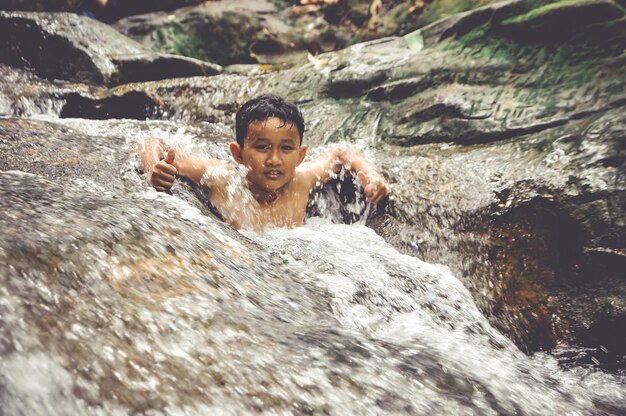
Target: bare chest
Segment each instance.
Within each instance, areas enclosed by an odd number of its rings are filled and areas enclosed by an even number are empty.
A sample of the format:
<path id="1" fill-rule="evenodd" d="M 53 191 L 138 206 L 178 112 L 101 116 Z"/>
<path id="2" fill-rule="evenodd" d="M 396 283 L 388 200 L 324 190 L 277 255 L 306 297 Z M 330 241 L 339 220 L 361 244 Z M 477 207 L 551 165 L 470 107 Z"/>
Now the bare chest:
<path id="1" fill-rule="evenodd" d="M 259 206 L 259 218 L 264 224 L 277 227 L 294 227 L 302 225 L 304 219 L 308 197 L 304 199 L 300 198 L 294 198 L 282 201 L 280 200 L 272 204 L 262 205 Z"/>
<path id="2" fill-rule="evenodd" d="M 212 198 L 212 203 L 222 216 L 224 220 L 239 229 L 249 229 L 257 231 L 261 231 L 268 227 L 296 227 L 303 224 L 309 195 L 306 193 L 289 193 L 280 196 L 274 203 L 261 204 L 249 195 L 243 194 L 238 196 L 225 199 L 221 198 Z"/>

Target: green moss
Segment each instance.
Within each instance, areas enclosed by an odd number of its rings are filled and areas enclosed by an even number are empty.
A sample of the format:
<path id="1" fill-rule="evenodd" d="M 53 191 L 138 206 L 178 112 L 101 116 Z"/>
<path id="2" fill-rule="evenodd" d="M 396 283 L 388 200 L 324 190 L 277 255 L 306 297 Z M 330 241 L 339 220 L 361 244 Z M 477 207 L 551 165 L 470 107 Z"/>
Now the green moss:
<path id="1" fill-rule="evenodd" d="M 514 24 L 521 24 L 533 22 L 547 17 L 565 10 L 582 9 L 586 10 L 592 7 L 598 8 L 602 7 L 606 9 L 605 13 L 610 16 L 614 13 L 614 16 L 609 18 L 610 19 L 620 18 L 623 13 L 620 6 L 611 1 L 601 0 L 562 0 L 544 6 L 535 8 L 527 13 L 504 20 L 501 24 L 505 25 Z"/>
<path id="2" fill-rule="evenodd" d="M 575 3 L 579 0 L 560 0 L 560 1 L 536 8 L 525 14 L 509 18 L 500 23 L 504 25 L 515 23 L 519 23 L 531 21 L 536 19 L 537 17 L 545 15 L 550 13 L 554 10 L 563 7 L 563 4 Z M 588 0 L 583 0 L 584 2 L 588 2 Z"/>
<path id="3" fill-rule="evenodd" d="M 251 45 L 264 37 L 260 24 L 256 18 L 249 15 L 231 12 L 224 12 L 220 18 L 213 19 L 204 14 L 190 14 L 180 21 L 174 21 L 160 27 L 151 34 L 151 42 L 159 50 L 225 65 L 236 63 L 251 63 L 255 62 L 250 50 Z"/>
<path id="4" fill-rule="evenodd" d="M 588 42 L 549 42 L 534 44 L 523 44 L 494 33 L 489 26 L 485 25 L 456 40 L 452 40 L 436 47 L 447 50 L 447 54 L 456 57 L 459 67 L 463 67 L 463 63 L 472 61 L 477 68 L 486 68 L 492 64 L 500 65 L 504 64 L 514 68 L 514 81 L 525 97 L 519 99 L 533 106 L 538 99 L 548 106 L 566 105 L 577 96 L 613 96 L 626 86 L 626 76 L 619 64 L 624 62 L 624 54 L 619 41 L 598 43 Z M 470 73 L 470 79 L 462 82 L 476 82 L 477 74 Z M 610 85 L 604 85 L 605 78 L 611 80 Z M 554 102 L 549 101 L 552 96 Z"/>

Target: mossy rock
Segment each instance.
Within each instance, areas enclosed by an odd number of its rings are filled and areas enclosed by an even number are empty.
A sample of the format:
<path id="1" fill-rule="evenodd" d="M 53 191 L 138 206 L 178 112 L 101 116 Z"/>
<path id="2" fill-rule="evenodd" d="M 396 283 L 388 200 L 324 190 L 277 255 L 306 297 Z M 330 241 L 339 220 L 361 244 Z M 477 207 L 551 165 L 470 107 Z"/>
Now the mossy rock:
<path id="1" fill-rule="evenodd" d="M 225 65 L 236 63 L 252 63 L 256 61 L 251 54 L 250 47 L 255 41 L 263 38 L 262 28 L 255 14 L 244 11 L 225 11 L 221 16 L 193 12 L 160 27 L 150 34 L 148 42 L 153 48 L 166 52 L 181 55 Z"/>
<path id="2" fill-rule="evenodd" d="M 498 23 L 498 31 L 519 39 L 534 41 L 568 38 L 586 28 L 599 24 L 603 24 L 623 18 L 626 10 L 612 0 L 566 0 L 549 4 L 532 10 L 524 14 L 507 18 Z"/>
<path id="3" fill-rule="evenodd" d="M 274 6 L 264 0 L 248 4 L 223 2 L 207 2 L 198 6 L 180 9 L 170 14 L 161 12 L 135 16 L 120 20 L 114 24 L 115 28 L 153 50 L 186 56 L 222 65 L 256 63 L 253 47 L 257 42 L 265 41 L 267 37 L 261 22 L 262 17 L 275 12 Z"/>

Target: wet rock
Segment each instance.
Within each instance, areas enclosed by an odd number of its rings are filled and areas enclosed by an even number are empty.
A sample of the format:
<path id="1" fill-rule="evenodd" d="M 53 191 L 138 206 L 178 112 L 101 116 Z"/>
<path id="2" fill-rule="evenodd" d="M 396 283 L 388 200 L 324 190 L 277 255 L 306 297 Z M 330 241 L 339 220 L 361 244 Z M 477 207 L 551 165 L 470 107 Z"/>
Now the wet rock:
<path id="1" fill-rule="evenodd" d="M 155 117 L 159 112 L 160 103 L 158 99 L 142 92 L 130 92 L 126 94 L 109 96 L 105 99 L 100 99 L 88 97 L 77 93 L 71 93 L 63 96 L 65 103 L 59 115 L 63 118 L 110 119 L 128 118 L 141 120 Z"/>
<path id="2" fill-rule="evenodd" d="M 79 93 L 87 94 L 91 93 L 91 87 L 85 84 L 74 84 L 47 80 L 40 78 L 28 70 L 19 69 L 0 64 L 0 111 L 1 116 L 12 116 L 27 117 L 37 114 L 58 114 L 64 104 L 63 99 L 59 97 L 64 94 Z"/>
<path id="3" fill-rule="evenodd" d="M 2 12 L 0 16 L 0 40 L 2 47 L 0 61 L 13 66 L 33 69 L 40 77 L 104 85 L 110 85 L 133 81 L 143 81 L 182 76 L 213 75 L 221 71 L 218 66 L 183 57 L 154 53 L 149 51 L 105 25 L 92 19 L 67 13 L 52 14 L 48 13 Z"/>
<path id="4" fill-rule="evenodd" d="M 450 18 L 454 21 L 457 15 L 461 21 L 465 20 L 467 16 L 465 12 L 475 9 L 479 9 L 487 6 L 486 5 L 493 3 L 498 8 L 508 3 L 520 3 L 508 0 L 502 1 L 491 1 L 461 0 L 447 1 L 443 2 L 435 0 L 430 2 L 426 0 L 417 18 L 417 23 L 416 28 L 420 27 L 424 27 L 439 21 L 443 22 Z M 528 5 L 524 7 L 532 7 L 537 4 L 533 2 L 524 2 Z"/>
<path id="5" fill-rule="evenodd" d="M 337 4 L 327 8 L 332 9 L 345 9 L 342 15 L 345 20 L 350 15 L 358 28 L 354 37 L 357 42 L 361 42 L 389 36 L 402 36 L 423 27 L 428 26 L 436 22 L 438 30 L 451 24 L 457 28 L 475 25 L 479 20 L 483 23 L 487 21 L 482 19 L 488 14 L 487 9 L 471 15 L 462 12 L 479 8 L 486 9 L 490 6 L 482 7 L 494 1 L 459 0 L 445 1 L 434 0 L 402 1 L 341 1 Z"/>
<path id="6" fill-rule="evenodd" d="M 626 123 L 622 107 L 537 133 L 480 146 L 466 146 L 462 149 L 435 147 L 411 150 L 413 166 L 408 158 L 397 169 L 396 197 L 386 227 L 381 228 L 382 233 L 393 240 L 395 235 L 404 235 L 397 241 L 409 252 L 430 260 L 444 262 L 464 276 L 482 308 L 494 318 L 492 322 L 515 339 L 518 345 L 529 350 L 550 349 L 560 342 L 582 345 L 597 351 L 611 343 L 609 358 L 613 370 L 623 367 L 625 351 L 619 342 L 608 341 L 608 333 L 590 328 L 605 328 L 624 319 L 624 308 L 607 306 L 616 305 L 614 297 L 626 289 L 623 279 L 625 230 L 623 221 L 626 192 L 623 177 L 625 170 L 623 140 Z M 419 198 L 412 194 L 410 184 L 420 182 Z M 463 165 L 463 177 L 454 172 Z M 440 247 L 452 247 L 451 252 Z M 464 254 L 457 258 L 455 252 Z"/>

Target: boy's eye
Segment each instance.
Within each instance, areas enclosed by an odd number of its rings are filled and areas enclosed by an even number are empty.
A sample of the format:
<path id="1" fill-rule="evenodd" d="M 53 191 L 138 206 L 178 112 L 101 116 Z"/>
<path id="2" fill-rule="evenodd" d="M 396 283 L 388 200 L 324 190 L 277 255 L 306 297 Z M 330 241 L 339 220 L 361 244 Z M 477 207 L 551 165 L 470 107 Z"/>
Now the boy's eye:
<path id="1" fill-rule="evenodd" d="M 254 147 L 256 150 L 265 151 L 269 149 L 269 146 L 264 144 L 258 144 L 260 145 L 255 145 Z"/>
<path id="2" fill-rule="evenodd" d="M 282 150 L 285 151 L 290 151 L 294 150 L 294 147 L 289 145 L 284 145 L 286 146 L 282 146 Z"/>

